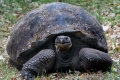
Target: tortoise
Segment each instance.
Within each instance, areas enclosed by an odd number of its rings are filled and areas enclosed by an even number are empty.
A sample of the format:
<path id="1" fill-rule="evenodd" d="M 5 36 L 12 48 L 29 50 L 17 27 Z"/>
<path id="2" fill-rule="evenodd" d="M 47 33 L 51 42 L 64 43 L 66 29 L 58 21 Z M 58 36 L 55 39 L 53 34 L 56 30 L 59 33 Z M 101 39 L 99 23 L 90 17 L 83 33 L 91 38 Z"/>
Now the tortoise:
<path id="1" fill-rule="evenodd" d="M 14 66 L 19 70 L 22 70 L 22 74 L 24 79 L 29 79 L 33 78 L 37 75 L 39 74 L 40 75 L 44 72 L 48 73 L 55 72 L 64 72 L 70 70 L 76 70 L 82 72 L 95 72 L 100 70 L 104 72 L 105 71 L 110 71 L 111 69 L 112 64 L 112 60 L 108 54 L 108 49 L 106 40 L 104 32 L 101 25 L 100 24 L 96 18 L 95 18 L 88 12 L 82 8 L 78 6 L 73 5 L 66 3 L 57 2 L 53 2 L 53 3 L 44 4 L 42 5 L 38 8 L 31 11 L 26 14 L 24 18 L 23 18 L 16 24 L 7 46 L 7 52 L 10 57 L 9 59 L 9 63 Z"/>

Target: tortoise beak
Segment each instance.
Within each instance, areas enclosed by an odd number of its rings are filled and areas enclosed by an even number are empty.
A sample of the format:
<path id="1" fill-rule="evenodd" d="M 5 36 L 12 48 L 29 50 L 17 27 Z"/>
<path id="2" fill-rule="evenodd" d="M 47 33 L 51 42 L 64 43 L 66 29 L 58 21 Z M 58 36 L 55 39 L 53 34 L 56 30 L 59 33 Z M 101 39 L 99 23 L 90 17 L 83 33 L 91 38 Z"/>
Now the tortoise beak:
<path id="1" fill-rule="evenodd" d="M 63 44 L 63 39 L 60 39 L 60 43 Z"/>

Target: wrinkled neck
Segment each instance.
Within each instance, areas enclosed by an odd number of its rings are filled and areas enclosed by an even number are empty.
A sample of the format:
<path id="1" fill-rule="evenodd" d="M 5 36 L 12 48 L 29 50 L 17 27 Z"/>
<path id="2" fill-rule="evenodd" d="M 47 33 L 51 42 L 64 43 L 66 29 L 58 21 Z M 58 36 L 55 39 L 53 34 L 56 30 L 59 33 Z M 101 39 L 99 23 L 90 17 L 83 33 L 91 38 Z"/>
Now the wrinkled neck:
<path id="1" fill-rule="evenodd" d="M 71 51 L 67 50 L 69 51 L 59 51 L 59 53 L 61 56 L 61 58 L 66 59 L 68 59 L 70 57 L 70 53 L 69 52 Z"/>

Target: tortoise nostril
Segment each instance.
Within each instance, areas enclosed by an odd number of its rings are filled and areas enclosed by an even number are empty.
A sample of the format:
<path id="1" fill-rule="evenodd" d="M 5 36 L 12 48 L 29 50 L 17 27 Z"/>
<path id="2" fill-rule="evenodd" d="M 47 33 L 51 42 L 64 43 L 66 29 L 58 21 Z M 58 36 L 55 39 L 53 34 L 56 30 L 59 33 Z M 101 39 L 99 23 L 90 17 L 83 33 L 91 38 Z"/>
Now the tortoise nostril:
<path id="1" fill-rule="evenodd" d="M 63 43 L 63 39 L 59 39 L 59 41 L 62 45 Z"/>

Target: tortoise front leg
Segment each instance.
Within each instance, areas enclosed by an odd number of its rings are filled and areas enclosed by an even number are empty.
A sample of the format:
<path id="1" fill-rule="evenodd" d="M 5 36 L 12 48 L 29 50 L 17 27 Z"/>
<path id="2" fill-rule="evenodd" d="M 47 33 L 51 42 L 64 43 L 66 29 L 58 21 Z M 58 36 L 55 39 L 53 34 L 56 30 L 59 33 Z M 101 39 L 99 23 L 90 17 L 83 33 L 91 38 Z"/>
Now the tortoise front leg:
<path id="1" fill-rule="evenodd" d="M 80 63 L 83 68 L 87 71 L 96 71 L 100 70 L 105 71 L 110 71 L 111 69 L 112 64 L 112 60 L 107 53 L 94 49 L 88 48 L 85 48 L 81 49 L 79 53 Z"/>
<path id="2" fill-rule="evenodd" d="M 43 72 L 47 72 L 46 73 L 52 68 L 55 58 L 55 54 L 53 50 L 49 49 L 47 49 L 40 51 L 40 52 L 28 61 L 23 65 L 22 71 L 22 75 L 25 80 L 32 80 L 37 74 L 41 75 Z"/>

